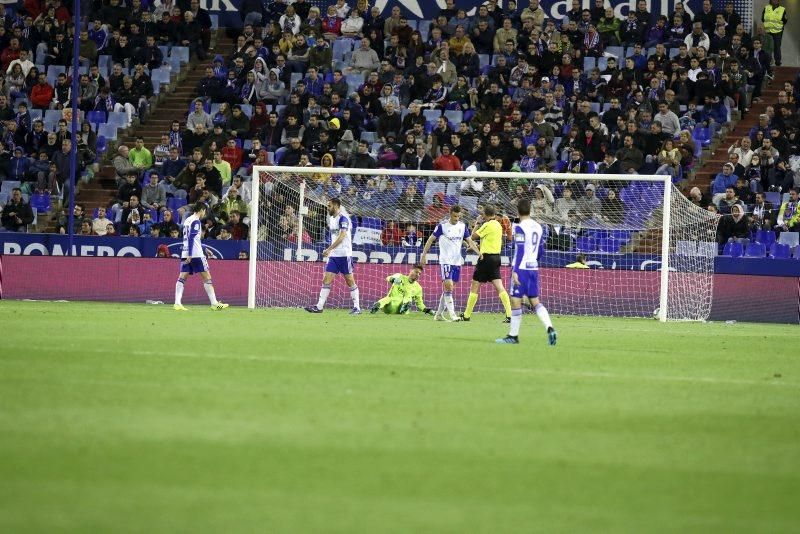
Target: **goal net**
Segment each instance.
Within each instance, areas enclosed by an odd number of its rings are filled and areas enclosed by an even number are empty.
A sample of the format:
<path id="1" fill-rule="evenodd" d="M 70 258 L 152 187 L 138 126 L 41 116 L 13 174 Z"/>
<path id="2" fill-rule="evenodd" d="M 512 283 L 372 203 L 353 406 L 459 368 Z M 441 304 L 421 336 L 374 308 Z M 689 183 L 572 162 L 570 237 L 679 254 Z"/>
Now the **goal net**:
<path id="1" fill-rule="evenodd" d="M 541 297 L 552 313 L 597 316 L 654 317 L 664 320 L 704 320 L 710 315 L 714 263 L 717 216 L 692 204 L 663 176 L 533 173 L 461 172 L 261 166 L 253 168 L 254 190 L 251 221 L 249 307 L 298 307 L 316 304 L 324 269 L 322 252 L 331 242 L 327 211 L 328 200 L 338 197 L 351 222 L 354 272 L 364 310 L 388 292 L 387 276 L 397 272 L 405 273 L 419 260 L 423 246 L 440 221 L 449 218 L 450 206 L 460 205 L 462 218 L 471 229 L 483 221 L 483 206 L 493 205 L 506 234 L 501 255 L 503 282 L 508 285 L 513 244 L 509 238 L 520 198 L 530 198 L 533 218 L 547 228 L 549 235 L 540 264 Z M 437 248 L 434 243 L 421 279 L 427 307 L 436 308 L 442 290 Z M 477 256 L 465 248 L 461 278 L 453 293 L 457 310 L 464 309 Z M 326 307 L 351 308 L 350 293 L 342 277 L 336 277 Z M 476 312 L 502 312 L 502 305 L 490 283 L 481 287 Z"/>

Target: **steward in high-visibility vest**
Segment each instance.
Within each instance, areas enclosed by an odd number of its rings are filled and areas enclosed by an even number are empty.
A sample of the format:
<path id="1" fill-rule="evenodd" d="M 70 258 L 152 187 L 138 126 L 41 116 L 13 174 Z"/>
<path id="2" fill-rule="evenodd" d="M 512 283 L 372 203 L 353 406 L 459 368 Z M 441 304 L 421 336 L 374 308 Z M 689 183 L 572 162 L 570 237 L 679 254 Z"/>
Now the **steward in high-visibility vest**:
<path id="1" fill-rule="evenodd" d="M 773 50 L 776 66 L 781 66 L 781 44 L 784 27 L 788 20 L 786 13 L 785 7 L 779 5 L 780 0 L 770 0 L 770 3 L 763 9 L 762 16 L 762 20 L 765 32 L 772 37 L 773 43 Z"/>

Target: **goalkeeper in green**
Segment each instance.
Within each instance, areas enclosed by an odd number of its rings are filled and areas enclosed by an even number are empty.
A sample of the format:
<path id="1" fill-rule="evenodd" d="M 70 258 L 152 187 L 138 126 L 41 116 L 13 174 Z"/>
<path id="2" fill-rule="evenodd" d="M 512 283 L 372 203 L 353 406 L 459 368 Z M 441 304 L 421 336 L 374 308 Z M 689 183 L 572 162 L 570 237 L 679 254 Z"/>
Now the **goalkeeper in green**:
<path id="1" fill-rule="evenodd" d="M 416 304 L 417 309 L 427 314 L 431 314 L 434 312 L 425 306 L 423 298 L 423 293 L 422 288 L 418 281 L 423 269 L 422 265 L 417 264 L 413 266 L 408 275 L 403 275 L 399 273 L 393 274 L 387 277 L 386 281 L 392 284 L 388 294 L 383 298 L 374 303 L 369 312 L 373 314 L 381 310 L 388 314 L 408 314 L 412 301 Z"/>

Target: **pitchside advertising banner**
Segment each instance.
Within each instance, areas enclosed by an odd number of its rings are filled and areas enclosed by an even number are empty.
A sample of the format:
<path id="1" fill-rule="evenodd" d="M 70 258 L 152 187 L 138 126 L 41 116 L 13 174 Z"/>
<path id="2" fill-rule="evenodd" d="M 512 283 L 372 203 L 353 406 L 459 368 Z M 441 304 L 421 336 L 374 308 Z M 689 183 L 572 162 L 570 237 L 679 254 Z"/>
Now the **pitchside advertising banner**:
<path id="1" fill-rule="evenodd" d="M 180 255 L 181 242 L 169 239 L 119 237 L 75 236 L 71 255 L 81 257 L 117 257 L 156 258 L 159 245 L 166 244 L 171 255 L 176 257 Z M 0 255 L 13 256 L 69 256 L 69 237 L 56 234 L 28 234 L 0 233 Z M 783 276 L 800 276 L 800 259 L 776 260 L 769 259 L 717 257 L 715 261 L 715 274 Z M 356 264 L 415 264 L 419 259 L 421 247 L 388 246 L 368 244 L 354 245 L 353 258 Z M 660 256 L 641 254 L 586 254 L 588 264 L 592 269 L 638 271 L 655 271 L 661 268 Z M 260 243 L 258 259 L 268 261 L 298 261 L 306 263 L 322 262 L 323 244 L 304 244 L 298 254 L 296 245 L 284 243 Z M 223 260 L 239 260 L 245 257 L 242 253 L 249 253 L 249 241 L 207 240 L 202 244 L 208 258 Z M 575 261 L 577 253 L 547 251 L 540 262 L 543 267 L 560 268 Z M 477 255 L 467 253 L 465 260 L 467 265 L 474 265 L 477 261 Z M 365 232 L 361 237 L 367 243 L 375 242 L 376 236 Z M 437 263 L 437 250 L 435 246 L 427 258 L 432 263 Z M 503 256 L 503 264 L 508 265 L 511 253 L 507 247 Z"/>
<path id="2" fill-rule="evenodd" d="M 383 16 L 388 16 L 394 6 L 400 7 L 402 14 L 413 19 L 432 20 L 440 10 L 445 7 L 445 0 L 373 0 L 368 3 L 382 10 Z M 243 15 L 239 11 L 240 0 L 201 0 L 201 7 L 219 16 L 219 26 L 230 27 L 241 27 Z M 542 0 L 540 4 L 548 18 L 559 20 L 563 19 L 566 13 L 571 7 L 571 0 Z M 674 11 L 675 0 L 648 0 L 648 11 L 655 16 L 662 15 L 668 16 Z M 617 17 L 626 18 L 628 11 L 635 8 L 635 0 L 622 1 L 616 0 L 606 0 L 605 4 L 614 8 Z M 478 6 L 485 4 L 485 0 L 456 0 L 455 5 L 466 10 L 469 16 L 476 15 Z M 702 0 L 689 0 L 683 3 L 686 11 L 691 15 L 702 10 Z M 311 4 L 320 7 L 324 16 L 326 5 L 335 4 L 335 0 L 307 0 Z M 739 13 L 746 12 L 745 5 L 752 6 L 752 0 L 734 0 Z M 529 0 L 518 0 L 517 12 L 520 12 L 529 5 Z M 714 3 L 715 8 L 721 10 L 725 1 L 717 0 Z M 589 0 L 582 0 L 583 8 L 590 8 L 593 3 Z M 506 6 L 508 0 L 499 0 L 498 5 L 502 7 Z M 352 0 L 349 4 L 354 5 L 356 1 Z"/>

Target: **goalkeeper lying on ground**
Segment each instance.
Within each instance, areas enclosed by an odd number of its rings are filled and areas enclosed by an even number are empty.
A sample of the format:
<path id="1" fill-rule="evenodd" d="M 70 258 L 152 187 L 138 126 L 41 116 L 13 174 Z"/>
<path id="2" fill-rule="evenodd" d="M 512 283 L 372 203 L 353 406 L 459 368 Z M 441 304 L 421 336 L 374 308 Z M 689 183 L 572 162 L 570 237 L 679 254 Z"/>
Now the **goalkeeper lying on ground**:
<path id="1" fill-rule="evenodd" d="M 422 288 L 417 280 L 422 272 L 423 268 L 421 265 L 417 264 L 413 266 L 408 275 L 403 275 L 399 273 L 393 274 L 386 278 L 387 282 L 392 284 L 388 294 L 383 298 L 374 303 L 370 311 L 373 314 L 381 310 L 388 314 L 408 314 L 412 301 L 416 304 L 417 309 L 427 314 L 431 314 L 434 312 L 424 305 Z"/>

